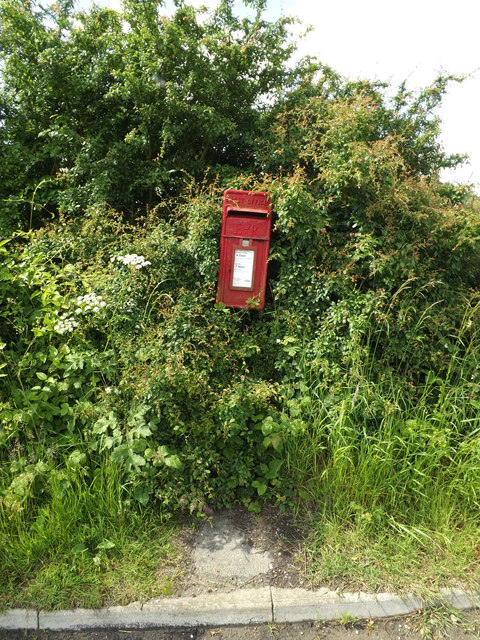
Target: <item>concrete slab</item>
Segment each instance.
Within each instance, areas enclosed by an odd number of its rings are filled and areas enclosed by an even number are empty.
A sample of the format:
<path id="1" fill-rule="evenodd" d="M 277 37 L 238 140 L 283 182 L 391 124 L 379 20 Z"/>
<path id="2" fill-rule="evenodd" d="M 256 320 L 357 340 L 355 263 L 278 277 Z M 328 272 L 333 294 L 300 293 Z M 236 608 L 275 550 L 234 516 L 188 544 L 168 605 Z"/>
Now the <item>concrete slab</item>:
<path id="1" fill-rule="evenodd" d="M 187 627 L 263 623 L 272 622 L 272 608 L 270 588 L 240 590 L 230 593 L 218 593 L 204 594 L 197 597 L 161 598 L 150 600 L 142 606 L 138 603 L 124 607 L 119 606 L 94 610 L 79 609 L 68 611 L 39 613 L 39 626 L 40 630 L 63 631 L 72 631 L 85 629 L 112 628 L 122 629 L 160 627 Z"/>
<path id="2" fill-rule="evenodd" d="M 470 591 L 464 591 L 454 588 L 449 589 L 442 589 L 439 593 L 439 600 L 459 610 L 471 609 L 480 607 L 480 594 Z"/>
<path id="3" fill-rule="evenodd" d="M 376 600 L 384 611 L 384 615 L 381 617 L 392 617 L 410 614 L 416 610 L 422 608 L 424 604 L 422 599 L 411 596 L 403 596 L 403 597 L 390 593 L 380 593 L 375 595 Z"/>
<path id="4" fill-rule="evenodd" d="M 195 574 L 199 581 L 205 586 L 205 590 L 223 588 L 227 585 L 234 586 L 247 584 L 257 576 L 265 574 L 272 568 L 272 560 L 268 552 L 258 550 L 246 543 L 242 535 L 234 526 L 228 514 L 217 514 L 204 524 L 197 538 L 194 551 Z"/>
<path id="5" fill-rule="evenodd" d="M 32 610 L 13 609 L 0 614 L 0 629 L 13 630 L 38 630 L 38 619 L 37 612 Z"/>
<path id="6" fill-rule="evenodd" d="M 339 619 L 343 616 L 348 615 L 358 618 L 368 618 L 387 617 L 407 614 L 421 607 L 422 601 L 417 598 L 402 598 L 389 594 L 379 594 L 379 598 L 375 594 L 357 593 L 339 593 L 335 591 L 322 590 L 316 591 L 308 591 L 301 589 L 284 589 L 272 588 L 273 613 L 275 622 L 297 622 L 313 620 L 332 620 Z"/>
<path id="7" fill-rule="evenodd" d="M 357 617 L 371 617 L 376 613 L 381 615 L 383 611 L 381 607 L 373 602 L 365 602 L 356 594 L 341 595 L 337 592 L 324 589 L 317 591 L 308 591 L 301 589 L 286 589 L 272 588 L 273 613 L 275 622 L 298 622 L 312 620 L 331 620 L 340 618 L 347 614 Z"/>
<path id="8" fill-rule="evenodd" d="M 204 625 L 208 626 L 242 624 L 265 623 L 272 621 L 272 610 L 271 593 L 269 587 L 253 589 L 240 589 L 230 593 L 208 593 L 193 597 L 186 597 L 174 599 L 166 598 L 158 598 L 145 603 L 142 612 L 142 620 L 152 626 L 166 625 L 175 626 L 195 626 Z"/>
<path id="9" fill-rule="evenodd" d="M 57 631 L 64 630 L 78 630 L 92 628 L 111 628 L 127 626 L 138 627 L 142 609 L 141 603 L 134 602 L 126 606 L 121 606 L 91 610 L 87 609 L 79 609 L 48 612 L 39 612 L 39 630 L 45 630 Z"/>

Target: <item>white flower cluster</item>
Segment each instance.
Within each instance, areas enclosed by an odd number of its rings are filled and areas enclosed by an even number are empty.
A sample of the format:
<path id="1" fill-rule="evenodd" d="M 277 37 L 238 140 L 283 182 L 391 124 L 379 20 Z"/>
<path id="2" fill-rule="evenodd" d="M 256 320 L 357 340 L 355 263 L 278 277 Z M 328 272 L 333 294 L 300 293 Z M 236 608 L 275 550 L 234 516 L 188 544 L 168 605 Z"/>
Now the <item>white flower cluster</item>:
<path id="1" fill-rule="evenodd" d="M 110 261 L 113 263 L 115 260 L 127 266 L 133 265 L 137 270 L 150 265 L 152 263 L 144 258 L 146 257 L 135 254 L 128 254 L 123 256 L 121 255 L 114 257 L 112 257 Z"/>
<path id="2" fill-rule="evenodd" d="M 76 301 L 77 309 L 76 307 L 75 313 L 78 315 L 91 311 L 94 313 L 99 313 L 101 309 L 105 307 L 106 303 L 101 296 L 94 293 L 90 293 L 83 296 L 79 296 Z"/>
<path id="3" fill-rule="evenodd" d="M 66 334 L 64 333 L 72 332 L 78 326 L 78 322 L 73 318 L 63 315 L 58 321 L 54 327 L 55 331 L 61 334 Z"/>

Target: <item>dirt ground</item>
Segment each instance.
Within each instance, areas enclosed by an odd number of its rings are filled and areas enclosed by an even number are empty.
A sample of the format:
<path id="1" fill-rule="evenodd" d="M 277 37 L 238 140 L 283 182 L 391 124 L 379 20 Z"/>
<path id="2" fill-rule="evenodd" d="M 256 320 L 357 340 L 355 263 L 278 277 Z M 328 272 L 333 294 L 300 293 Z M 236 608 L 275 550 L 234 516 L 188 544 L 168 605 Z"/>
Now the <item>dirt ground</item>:
<path id="1" fill-rule="evenodd" d="M 213 640 L 361 640 L 480 640 L 480 609 L 456 614 L 438 614 L 430 616 L 418 613 L 411 616 L 380 620 L 361 621 L 347 626 L 340 623 L 308 623 L 206 628 L 174 629 L 121 630 L 70 632 L 12 632 L 0 631 L 0 640 Z"/>

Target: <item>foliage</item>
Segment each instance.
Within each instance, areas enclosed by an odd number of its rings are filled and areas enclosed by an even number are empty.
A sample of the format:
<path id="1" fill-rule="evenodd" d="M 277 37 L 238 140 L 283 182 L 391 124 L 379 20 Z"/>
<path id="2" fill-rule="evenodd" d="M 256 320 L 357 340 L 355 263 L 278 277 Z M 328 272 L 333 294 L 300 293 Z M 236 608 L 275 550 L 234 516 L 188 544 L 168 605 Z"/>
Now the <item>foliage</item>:
<path id="1" fill-rule="evenodd" d="M 59 461 L 73 450 L 88 456 L 93 474 L 96 460 L 107 454 L 122 471 L 134 497 L 143 505 L 155 494 L 171 513 L 183 504 L 196 511 L 206 502 L 230 505 L 236 495 L 251 499 L 258 457 L 268 462 L 280 446 L 263 423 L 272 410 L 268 403 L 277 393 L 275 385 L 263 380 L 249 380 L 245 363 L 255 346 L 251 337 L 240 332 L 240 319 L 233 321 L 212 305 L 213 289 L 199 297 L 197 288 L 202 284 L 192 276 L 187 289 L 184 276 L 192 266 L 190 241 L 164 243 L 165 227 L 137 233 L 138 251 L 147 249 L 152 262 L 137 253 L 125 254 L 110 234 L 103 237 L 110 254 L 106 257 L 97 240 L 95 256 L 76 261 L 75 249 L 85 250 L 80 227 L 89 229 L 89 223 L 66 229 L 58 241 L 54 228 L 46 230 L 17 254 L 4 250 L 4 280 L 8 286 L 2 328 L 5 337 L 3 386 L 11 400 L 2 408 L 2 448 L 4 457 L 12 462 L 13 483 L 6 492 L 3 505 L 18 510 L 35 489 L 33 480 L 17 491 L 16 473 L 35 474 L 38 467 L 30 468 L 27 461 L 33 457 L 44 470 L 44 454 Z M 66 248 L 71 261 L 61 270 L 41 258 L 49 250 L 63 263 L 66 237 L 71 241 Z M 277 475 L 273 461 L 265 472 L 273 481 Z M 209 351 L 213 344 L 218 345 L 214 359 Z M 264 494 L 267 486 L 260 484 L 257 493 Z M 230 389 L 225 389 L 225 378 L 230 380 Z M 163 255 L 153 251 L 162 245 Z M 228 342 L 236 337 L 234 349 Z M 147 272 L 155 270 L 155 280 Z"/>
<path id="2" fill-rule="evenodd" d="M 260 131 L 261 103 L 294 84 L 297 72 L 288 70 L 285 65 L 294 47 L 289 41 L 287 17 L 270 24 L 262 18 L 262 1 L 250 2 L 254 17 L 237 18 L 227 0 L 221 2 L 216 11 L 204 19 L 201 13 L 179 1 L 173 16 L 162 15 L 162 5 L 156 0 L 124 1 L 122 14 L 95 6 L 90 12 L 74 13 L 72 0 L 63 0 L 45 9 L 40 3 L 20 0 L 3 0 L 0 4 L 0 49 L 4 59 L 0 97 L 0 133 L 2 182 L 0 196 L 4 212 L 3 223 L 31 228 L 60 210 L 78 216 L 86 206 L 107 203 L 134 218 L 181 190 L 185 173 L 201 177 L 207 165 L 227 174 L 251 163 L 253 141 Z"/>
<path id="3" fill-rule="evenodd" d="M 6 532 L 9 517 L 29 531 L 40 515 L 63 518 L 56 494 L 68 503 L 79 484 L 96 496 L 102 474 L 111 473 L 123 514 L 149 513 L 155 507 L 164 520 L 182 511 L 199 514 L 240 503 L 257 512 L 263 500 L 275 501 L 368 538 L 393 535 L 444 551 L 452 545 L 447 531 L 466 531 L 459 547 L 470 550 L 466 540 L 478 527 L 479 436 L 477 391 L 480 366 L 478 283 L 480 223 L 478 204 L 468 188 L 440 184 L 438 170 L 460 160 L 442 154 L 435 111 L 450 78 L 442 78 L 416 95 L 402 86 L 394 97 L 379 83 L 345 81 L 327 67 L 306 65 L 288 72 L 287 21 L 264 23 L 259 2 L 255 19 L 238 20 L 226 0 L 206 21 L 181 2 L 172 18 L 161 18 L 156 2 L 124 3 L 123 15 L 100 9 L 74 17 L 70 2 L 59 3 L 49 14 L 34 3 L 4 0 L 0 4 L 4 28 L 0 38 L 5 57 L 0 136 L 8 178 L 3 186 L 4 227 L 16 220 L 37 230 L 11 235 L 0 244 L 0 465 L 0 518 Z M 275 213 L 265 309 L 232 310 L 215 303 L 221 199 L 225 187 L 268 191 Z M 84 543 L 93 559 L 96 549 L 109 558 L 110 532 Z M 40 203 L 56 217 L 47 223 L 36 207 Z M 32 69 L 42 61 L 46 73 L 33 76 Z"/>

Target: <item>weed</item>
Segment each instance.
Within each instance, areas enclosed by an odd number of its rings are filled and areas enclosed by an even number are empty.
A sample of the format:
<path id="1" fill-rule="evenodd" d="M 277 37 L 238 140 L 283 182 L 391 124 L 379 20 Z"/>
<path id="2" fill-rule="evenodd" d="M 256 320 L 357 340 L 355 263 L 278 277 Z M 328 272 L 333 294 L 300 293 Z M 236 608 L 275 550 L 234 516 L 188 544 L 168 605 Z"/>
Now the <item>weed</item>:
<path id="1" fill-rule="evenodd" d="M 267 625 L 269 632 L 270 635 L 274 635 L 279 629 L 279 627 L 273 623 L 272 622 L 268 622 Z"/>
<path id="2" fill-rule="evenodd" d="M 358 618 L 357 618 L 353 615 L 347 612 L 344 612 L 346 613 L 341 614 L 340 618 L 337 619 L 339 623 L 340 624 L 345 627 L 348 628 L 354 627 L 354 625 L 358 622 Z"/>
<path id="3" fill-rule="evenodd" d="M 456 629 L 468 633 L 474 630 L 464 619 L 461 612 L 442 604 L 437 604 L 415 614 L 411 619 L 411 624 L 412 628 L 418 631 L 425 640 L 449 640 Z"/>

